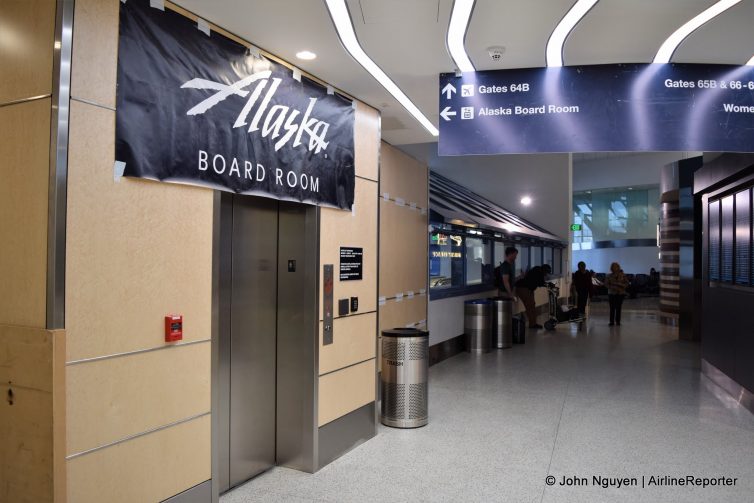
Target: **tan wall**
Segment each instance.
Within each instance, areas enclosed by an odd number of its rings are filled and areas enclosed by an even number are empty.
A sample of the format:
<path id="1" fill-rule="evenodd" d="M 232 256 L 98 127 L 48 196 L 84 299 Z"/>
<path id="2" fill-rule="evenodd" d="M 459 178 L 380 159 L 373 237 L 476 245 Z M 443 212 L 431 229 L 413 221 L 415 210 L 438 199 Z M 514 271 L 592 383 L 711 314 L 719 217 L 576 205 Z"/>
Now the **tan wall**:
<path id="1" fill-rule="evenodd" d="M 3 439 L 0 449 L 0 501 L 18 503 L 65 502 L 65 451 L 64 440 L 65 420 L 65 338 L 62 331 L 50 331 L 42 329 L 0 325 L 0 422 Z"/>
<path id="2" fill-rule="evenodd" d="M 69 152 L 66 285 L 67 375 L 68 499 L 76 502 L 159 501 L 211 478 L 210 447 L 210 389 L 213 190 L 126 178 L 114 180 L 115 98 L 119 0 L 77 0 L 75 9 Z M 184 341 L 197 344 L 170 347 L 164 343 L 164 316 L 173 313 L 184 315 Z"/>
<path id="3" fill-rule="evenodd" d="M 380 284 L 379 330 L 400 327 L 413 327 L 426 329 L 428 300 L 427 290 L 428 242 L 428 167 L 386 143 L 382 142 L 380 157 Z"/>
<path id="4" fill-rule="evenodd" d="M 124 178 L 113 180 L 115 100 L 119 0 L 77 0 L 74 21 L 68 210 L 66 310 L 68 377 L 68 496 L 71 501 L 159 501 L 210 478 L 210 356 L 212 217 L 212 190 Z M 377 154 L 379 147 L 379 113 L 360 103 L 356 115 L 356 205 L 353 212 L 322 209 L 321 262 L 338 264 L 339 245 L 365 248 L 364 280 L 335 285 L 336 297 L 359 296 L 361 306 L 357 315 L 337 321 L 336 343 L 323 352 L 319 418 L 322 425 L 374 399 L 374 341 L 376 326 Z M 175 312 L 184 315 L 184 340 L 197 344 L 163 349 L 163 315 Z"/>
<path id="5" fill-rule="evenodd" d="M 0 157 L 0 285 L 0 429 L 0 502 L 39 502 L 64 501 L 65 431 L 64 374 L 65 340 L 63 331 L 46 331 L 47 220 L 48 209 L 51 101 L 56 0 L 2 0 L 0 4 Z"/>
<path id="6" fill-rule="evenodd" d="M 46 281 L 47 203 L 48 195 L 52 65 L 55 17 L 55 0 L 5 0 L 0 3 L 0 26 L 2 41 L 0 48 L 0 162 L 0 233 L 3 243 L 0 247 L 0 323 L 43 328 L 46 324 Z M 41 96 L 45 98 L 34 101 L 27 100 Z M 18 104 L 7 105 L 21 100 Z"/>
<path id="7" fill-rule="evenodd" d="M 0 67 L 2 74 L 0 81 L 0 104 L 32 97 L 51 94 L 52 85 L 53 53 L 56 0 L 3 0 L 0 4 L 0 19 L 2 23 L 2 31 L 3 43 L 0 43 Z"/>
<path id="8" fill-rule="evenodd" d="M 320 276 L 325 264 L 334 264 L 334 307 L 333 344 L 324 347 L 320 322 L 319 427 L 375 400 L 375 387 L 374 362 L 376 346 L 377 274 L 377 250 L 378 186 L 379 175 L 378 154 L 380 146 L 379 135 L 379 112 L 359 102 L 356 110 L 355 127 L 355 157 L 356 183 L 354 208 L 352 212 L 327 208 L 321 209 L 320 226 Z M 339 247 L 362 247 L 364 252 L 362 280 L 339 281 Z M 343 318 L 337 318 L 337 300 L 353 297 L 359 297 L 359 310 Z M 322 320 L 322 307 L 320 302 L 320 320 Z"/>

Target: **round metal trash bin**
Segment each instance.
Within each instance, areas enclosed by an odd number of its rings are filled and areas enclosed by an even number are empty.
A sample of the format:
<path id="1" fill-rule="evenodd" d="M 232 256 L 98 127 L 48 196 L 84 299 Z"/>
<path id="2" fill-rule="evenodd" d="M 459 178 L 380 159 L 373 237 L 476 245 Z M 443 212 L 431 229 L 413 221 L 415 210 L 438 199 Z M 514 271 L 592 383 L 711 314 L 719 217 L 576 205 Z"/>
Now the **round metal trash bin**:
<path id="1" fill-rule="evenodd" d="M 428 380 L 429 332 L 411 328 L 396 328 L 382 331 L 381 356 L 381 421 L 384 425 L 401 428 L 414 428 L 426 425 L 428 421 Z"/>
<path id="2" fill-rule="evenodd" d="M 492 303 L 492 345 L 498 349 L 509 348 L 513 346 L 513 335 L 512 320 L 513 300 L 506 297 L 496 297 L 489 299 Z"/>
<path id="3" fill-rule="evenodd" d="M 473 353 L 486 353 L 490 351 L 491 343 L 492 311 L 492 304 L 489 300 L 483 299 L 477 299 L 464 302 L 464 321 L 465 333 L 467 336 L 467 351 Z"/>

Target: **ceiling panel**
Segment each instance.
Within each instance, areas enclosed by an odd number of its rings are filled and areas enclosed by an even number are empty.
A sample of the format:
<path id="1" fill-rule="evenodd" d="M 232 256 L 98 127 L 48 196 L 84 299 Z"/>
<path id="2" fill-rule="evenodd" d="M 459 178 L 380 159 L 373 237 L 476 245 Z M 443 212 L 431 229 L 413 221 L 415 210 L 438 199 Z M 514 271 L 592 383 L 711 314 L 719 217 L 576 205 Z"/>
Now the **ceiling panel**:
<path id="1" fill-rule="evenodd" d="M 362 20 L 364 24 L 381 23 L 389 23 L 438 22 L 439 8 L 440 0 L 412 0 L 408 2 L 404 0 L 359 0 L 358 2 L 362 16 Z M 351 13 L 354 15 L 354 23 L 358 22 L 358 18 L 355 11 Z"/>
<path id="2" fill-rule="evenodd" d="M 566 42 L 564 53 L 564 65 L 579 65 L 613 63 L 648 63 L 652 61 L 656 53 L 664 41 L 683 24 L 716 2 L 716 0 L 600 0 L 573 30 Z"/>
<path id="3" fill-rule="evenodd" d="M 754 54 L 754 0 L 744 0 L 701 27 L 691 36 L 685 40 L 677 50 L 672 60 L 674 62 L 699 63 L 715 63 L 741 65 L 746 63 Z"/>
<path id="4" fill-rule="evenodd" d="M 210 2 L 203 0 L 176 0 L 175 3 L 220 26 L 268 52 L 273 54 L 374 107 L 389 110 L 391 115 L 404 124 L 408 124 L 424 138 L 421 126 L 357 63 L 346 53 L 336 33 L 324 2 L 316 0 L 220 0 Z M 305 48 L 317 54 L 317 59 L 307 61 L 296 59 L 295 54 Z M 349 4 L 353 17 L 358 20 L 362 19 L 357 0 L 354 5 Z"/>
<path id="5" fill-rule="evenodd" d="M 396 145 L 436 141 L 365 71 L 344 51 L 322 0 L 177 0 L 178 4 L 375 107 L 381 111 L 385 125 L 382 138 Z M 436 126 L 439 121 L 438 74 L 455 69 L 447 52 L 445 40 L 453 0 L 347 0 L 356 33 L 363 48 Z M 651 61 L 663 41 L 681 25 L 712 4 L 716 0 L 600 0 L 567 38 L 564 56 L 566 65 Z M 477 0 L 466 37 L 467 52 L 478 70 L 545 66 L 545 47 L 551 32 L 576 0 Z M 742 64 L 754 54 L 754 0 L 745 0 L 695 32 L 678 49 L 672 61 L 682 62 Z M 500 62 L 492 62 L 486 48 L 499 45 L 507 48 Z M 314 61 L 300 61 L 294 55 L 304 48 L 318 54 Z"/>
<path id="6" fill-rule="evenodd" d="M 466 39 L 467 52 L 477 70 L 540 67 L 545 65 L 545 48 L 550 35 L 561 19 L 573 4 L 575 0 L 477 0 L 467 32 Z M 504 46 L 506 50 L 500 62 L 495 62 L 490 58 L 486 49 L 491 46 Z"/>
<path id="7" fill-rule="evenodd" d="M 445 39 L 452 1 L 444 0 L 434 3 L 435 14 L 430 16 L 431 6 L 426 2 L 392 2 L 389 6 L 394 19 L 383 22 L 361 22 L 355 14 L 360 3 L 362 7 L 371 4 L 372 0 L 348 0 L 357 36 L 363 48 L 373 59 L 437 127 L 439 120 L 439 73 L 453 71 L 454 67 L 445 47 Z M 388 142 L 395 144 L 433 141 L 433 137 L 427 132 L 396 103 L 380 108 L 385 118 L 396 117 L 411 129 L 387 131 L 384 137 Z M 422 5 L 426 7 L 421 17 L 417 8 Z"/>

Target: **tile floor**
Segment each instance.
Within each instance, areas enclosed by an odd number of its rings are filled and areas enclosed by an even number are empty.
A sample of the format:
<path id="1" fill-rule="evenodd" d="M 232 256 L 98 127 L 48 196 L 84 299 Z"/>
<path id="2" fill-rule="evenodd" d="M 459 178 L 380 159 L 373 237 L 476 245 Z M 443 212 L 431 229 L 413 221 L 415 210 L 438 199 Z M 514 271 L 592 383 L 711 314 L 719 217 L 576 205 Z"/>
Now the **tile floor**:
<path id="1" fill-rule="evenodd" d="M 377 436 L 313 475 L 276 467 L 221 497 L 221 503 L 262 501 L 395 502 L 435 501 L 490 502 L 601 502 L 606 501 L 645 502 L 754 502 L 754 416 L 742 408 L 699 373 L 699 345 L 675 340 L 672 330 L 657 323 L 653 310 L 633 309 L 627 304 L 622 327 L 609 327 L 598 305 L 585 329 L 565 325 L 552 332 L 527 333 L 527 344 L 478 356 L 462 354 L 430 367 L 430 423 L 416 431 L 380 427 Z M 641 487 L 642 477 L 659 476 L 738 477 L 737 485 L 727 487 Z M 592 476 L 637 478 L 638 487 L 594 487 Z M 586 477 L 588 486 L 558 486 L 563 477 Z M 557 484 L 548 488 L 545 478 L 554 475 Z"/>

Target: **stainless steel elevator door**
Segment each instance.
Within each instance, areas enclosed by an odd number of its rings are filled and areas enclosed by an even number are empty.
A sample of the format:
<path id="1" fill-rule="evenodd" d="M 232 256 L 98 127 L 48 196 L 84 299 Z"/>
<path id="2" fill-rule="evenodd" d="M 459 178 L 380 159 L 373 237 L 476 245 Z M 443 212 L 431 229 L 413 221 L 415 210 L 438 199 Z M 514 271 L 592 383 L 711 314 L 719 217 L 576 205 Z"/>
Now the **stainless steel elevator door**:
<path id="1" fill-rule="evenodd" d="M 229 452 L 229 488 L 234 486 L 273 466 L 275 462 L 276 355 L 278 230 L 278 201 L 245 196 L 233 196 L 232 231 L 230 335 Z"/>

